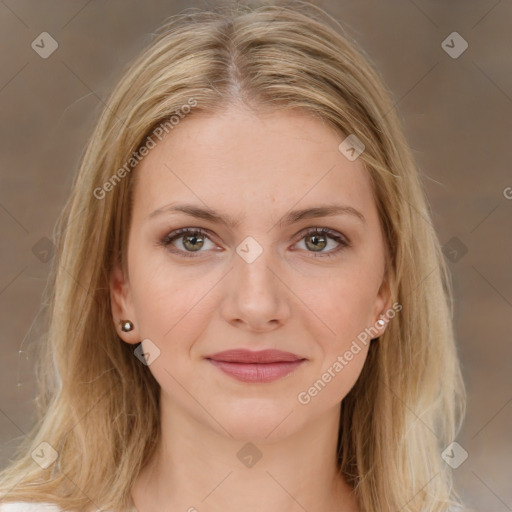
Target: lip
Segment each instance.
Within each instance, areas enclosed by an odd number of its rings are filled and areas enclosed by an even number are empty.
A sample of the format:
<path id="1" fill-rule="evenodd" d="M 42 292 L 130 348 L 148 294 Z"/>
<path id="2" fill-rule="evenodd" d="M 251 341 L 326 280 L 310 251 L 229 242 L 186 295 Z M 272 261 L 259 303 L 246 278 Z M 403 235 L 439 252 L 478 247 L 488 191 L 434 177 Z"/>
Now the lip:
<path id="1" fill-rule="evenodd" d="M 284 377 L 290 374 L 306 360 L 294 354 L 277 350 L 265 350 L 256 352 L 243 349 L 236 349 L 217 353 L 206 357 L 209 362 L 225 373 L 243 382 L 271 382 Z"/>
<path id="2" fill-rule="evenodd" d="M 232 363 L 263 363 L 293 362 L 304 359 L 298 355 L 288 352 L 272 349 L 257 351 L 252 351 L 244 349 L 236 349 L 220 352 L 205 357 L 211 360 Z"/>

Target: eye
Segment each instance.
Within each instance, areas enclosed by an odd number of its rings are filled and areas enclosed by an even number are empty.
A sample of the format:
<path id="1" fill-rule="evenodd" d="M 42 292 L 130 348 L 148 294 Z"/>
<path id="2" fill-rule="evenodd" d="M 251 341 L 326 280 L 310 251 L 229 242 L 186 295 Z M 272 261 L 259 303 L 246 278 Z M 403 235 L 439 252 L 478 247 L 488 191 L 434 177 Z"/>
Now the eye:
<path id="1" fill-rule="evenodd" d="M 216 247 L 210 239 L 207 231 L 200 228 L 181 228 L 170 233 L 163 238 L 159 243 L 172 252 L 187 257 L 197 257 L 203 250 L 212 249 Z M 349 241 L 341 234 L 327 228 L 313 228 L 301 233 L 302 237 L 299 242 L 305 241 L 305 251 L 313 253 L 314 257 L 332 257 L 344 249 L 350 246 Z M 337 246 L 328 251 L 323 251 L 329 245 L 329 241 L 335 241 Z M 208 243 L 211 244 L 208 248 Z"/>
<path id="2" fill-rule="evenodd" d="M 332 257 L 344 249 L 350 246 L 350 244 L 346 238 L 341 234 L 327 228 L 313 228 L 302 234 L 303 236 L 300 241 L 305 241 L 304 244 L 308 252 L 313 252 L 315 257 Z M 329 240 L 334 240 L 338 246 L 328 251 L 323 251 L 329 244 Z"/>
<path id="3" fill-rule="evenodd" d="M 197 257 L 194 253 L 205 252 L 201 251 L 207 241 L 214 247 L 214 245 L 209 238 L 207 232 L 200 228 L 181 228 L 167 235 L 162 239 L 161 244 L 168 248 L 171 252 L 178 253 L 187 257 Z M 180 241 L 175 245 L 173 242 Z"/>

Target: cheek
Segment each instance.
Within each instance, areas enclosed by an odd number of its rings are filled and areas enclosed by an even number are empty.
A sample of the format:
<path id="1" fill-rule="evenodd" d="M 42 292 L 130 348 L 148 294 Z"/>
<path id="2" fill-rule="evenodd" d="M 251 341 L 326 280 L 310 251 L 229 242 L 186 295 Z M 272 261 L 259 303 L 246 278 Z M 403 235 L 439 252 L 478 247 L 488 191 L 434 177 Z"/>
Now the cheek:
<path id="1" fill-rule="evenodd" d="M 166 264 L 165 259 L 146 256 L 142 253 L 134 254 L 131 262 L 133 271 L 130 276 L 133 302 L 136 313 L 141 337 L 153 339 L 160 347 L 172 344 L 173 340 L 179 338 L 185 342 L 194 334 L 190 331 L 200 327 L 208 319 L 208 313 L 205 309 L 208 301 L 204 300 L 215 284 L 214 276 L 206 274 L 200 276 L 197 270 L 192 267 L 173 268 L 170 264 Z"/>
<path id="2" fill-rule="evenodd" d="M 326 333 L 321 339 L 326 350 L 341 349 L 361 332 L 370 325 L 372 313 L 374 308 L 378 283 L 376 276 L 365 265 L 353 265 L 339 266 L 327 275 L 319 277 L 313 281 L 297 281 L 294 287 L 297 291 L 297 295 L 305 298 L 304 302 L 308 307 L 308 317 L 318 325 L 323 325 L 322 330 Z"/>
<path id="3" fill-rule="evenodd" d="M 322 290 L 318 289 L 309 293 L 307 303 L 311 311 L 305 312 L 304 321 L 308 324 L 305 328 L 314 334 L 317 351 L 310 378 L 305 382 L 297 398 L 300 404 L 311 404 L 313 408 L 321 410 L 341 402 L 355 384 L 365 363 L 370 345 L 370 339 L 364 331 L 368 326 L 374 298 L 373 287 L 357 279 L 357 274 L 349 276 L 341 275 L 337 278 L 328 280 Z"/>
<path id="4" fill-rule="evenodd" d="M 367 357 L 371 338 L 365 331 L 370 325 L 377 287 L 377 278 L 361 260 L 359 263 L 339 268 L 327 278 L 316 279 L 317 286 L 302 287 L 302 292 L 308 299 L 303 301 L 309 308 L 303 311 L 307 330 L 314 334 L 317 350 L 316 356 L 317 362 L 312 369 L 313 378 L 305 385 L 312 387 L 303 388 L 303 403 L 315 402 L 317 407 L 325 407 L 340 402 L 347 394 L 358 379 Z"/>

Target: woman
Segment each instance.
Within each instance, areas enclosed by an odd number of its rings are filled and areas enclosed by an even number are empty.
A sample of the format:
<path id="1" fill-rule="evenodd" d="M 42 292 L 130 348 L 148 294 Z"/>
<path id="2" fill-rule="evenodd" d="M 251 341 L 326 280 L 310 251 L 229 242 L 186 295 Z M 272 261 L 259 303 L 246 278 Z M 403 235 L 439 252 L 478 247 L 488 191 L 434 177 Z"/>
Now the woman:
<path id="1" fill-rule="evenodd" d="M 337 22 L 312 4 L 297 3 L 188 12 L 169 19 L 151 45 L 133 62 L 112 94 L 87 147 L 69 199 L 55 232 L 58 248 L 53 270 L 49 334 L 41 367 L 40 420 L 14 462 L 1 473 L 2 511 L 14 511 L 32 501 L 34 510 L 110 510 L 233 510 L 448 511 L 460 504 L 441 452 L 455 440 L 464 412 L 465 395 L 453 336 L 450 281 L 416 168 L 390 96 L 364 54 L 345 36 Z"/>

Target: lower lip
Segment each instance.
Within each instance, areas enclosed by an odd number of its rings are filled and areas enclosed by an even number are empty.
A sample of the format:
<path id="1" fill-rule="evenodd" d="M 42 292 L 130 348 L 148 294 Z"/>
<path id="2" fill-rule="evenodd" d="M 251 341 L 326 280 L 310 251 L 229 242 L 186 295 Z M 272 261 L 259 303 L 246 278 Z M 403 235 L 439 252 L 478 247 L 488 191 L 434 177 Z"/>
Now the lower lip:
<path id="1" fill-rule="evenodd" d="M 243 382 L 271 382 L 288 375 L 306 360 L 299 360 L 291 362 L 261 363 L 236 363 L 226 362 L 209 359 L 212 364 L 227 374 Z"/>

